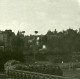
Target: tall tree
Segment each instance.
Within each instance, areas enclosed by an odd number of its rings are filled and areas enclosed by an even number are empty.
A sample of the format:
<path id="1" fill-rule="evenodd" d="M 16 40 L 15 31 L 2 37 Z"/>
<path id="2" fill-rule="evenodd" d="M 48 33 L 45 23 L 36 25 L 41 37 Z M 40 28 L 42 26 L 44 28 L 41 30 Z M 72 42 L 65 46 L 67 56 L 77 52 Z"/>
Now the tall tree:
<path id="1" fill-rule="evenodd" d="M 13 52 L 14 54 L 13 53 L 13 58 L 15 58 L 17 60 L 24 61 L 24 50 L 23 52 L 24 46 L 24 42 L 23 38 L 25 37 L 21 37 L 19 34 L 19 33 L 18 31 L 17 36 L 14 37 L 12 41 Z"/>

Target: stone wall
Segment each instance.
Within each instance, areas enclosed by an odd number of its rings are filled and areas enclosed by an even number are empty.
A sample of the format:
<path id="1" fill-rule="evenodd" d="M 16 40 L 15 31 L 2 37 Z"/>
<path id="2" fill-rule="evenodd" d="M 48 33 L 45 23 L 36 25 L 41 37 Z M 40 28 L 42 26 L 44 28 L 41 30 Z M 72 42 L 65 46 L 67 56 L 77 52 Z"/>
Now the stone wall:
<path id="1" fill-rule="evenodd" d="M 53 75 L 45 74 L 34 72 L 25 71 L 19 70 L 8 70 L 7 75 L 10 79 L 75 79 L 73 78 L 65 77 L 61 76 L 57 76 Z"/>

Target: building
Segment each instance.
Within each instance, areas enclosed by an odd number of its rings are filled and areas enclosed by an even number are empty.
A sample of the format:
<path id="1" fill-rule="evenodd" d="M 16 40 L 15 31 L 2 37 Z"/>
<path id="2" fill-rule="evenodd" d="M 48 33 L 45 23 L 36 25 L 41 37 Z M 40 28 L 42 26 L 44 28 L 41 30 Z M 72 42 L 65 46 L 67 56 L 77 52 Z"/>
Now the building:
<path id="1" fill-rule="evenodd" d="M 14 35 L 16 35 L 11 31 L 13 30 L 7 30 L 3 31 L 0 31 L 0 49 L 4 50 L 2 51 L 11 50 L 11 40 Z"/>

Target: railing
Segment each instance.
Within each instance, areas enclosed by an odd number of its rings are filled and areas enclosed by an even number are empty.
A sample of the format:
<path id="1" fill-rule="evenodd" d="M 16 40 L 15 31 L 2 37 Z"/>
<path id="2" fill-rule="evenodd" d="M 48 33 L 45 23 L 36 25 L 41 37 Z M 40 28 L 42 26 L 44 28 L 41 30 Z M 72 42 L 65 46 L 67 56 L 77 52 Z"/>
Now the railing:
<path id="1" fill-rule="evenodd" d="M 8 70 L 7 74 L 10 79 L 77 79 L 75 78 L 65 77 L 61 76 L 57 76 L 53 75 L 45 74 L 34 72 L 25 71 L 19 70 Z"/>

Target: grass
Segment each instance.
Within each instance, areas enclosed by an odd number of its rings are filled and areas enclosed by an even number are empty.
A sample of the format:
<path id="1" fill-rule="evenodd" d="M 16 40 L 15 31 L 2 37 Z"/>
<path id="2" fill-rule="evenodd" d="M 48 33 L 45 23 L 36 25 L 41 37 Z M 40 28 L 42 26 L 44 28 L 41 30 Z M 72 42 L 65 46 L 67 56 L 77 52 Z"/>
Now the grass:
<path id="1" fill-rule="evenodd" d="M 67 77 L 72 77 L 78 79 L 80 79 L 80 70 L 63 70 L 63 75 Z"/>

